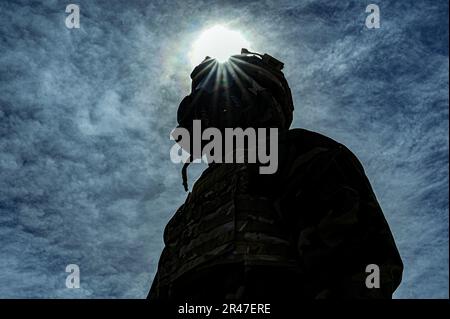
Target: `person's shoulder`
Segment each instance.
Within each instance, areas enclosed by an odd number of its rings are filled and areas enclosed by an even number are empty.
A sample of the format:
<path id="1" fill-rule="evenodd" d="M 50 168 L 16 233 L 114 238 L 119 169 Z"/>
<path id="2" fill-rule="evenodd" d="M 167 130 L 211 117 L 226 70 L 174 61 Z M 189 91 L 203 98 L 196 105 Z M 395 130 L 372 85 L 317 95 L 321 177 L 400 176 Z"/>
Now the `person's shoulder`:
<path id="1" fill-rule="evenodd" d="M 303 154 L 316 150 L 320 150 L 327 151 L 328 154 L 335 154 L 337 158 L 346 160 L 351 162 L 361 170 L 364 171 L 360 162 L 356 155 L 347 147 L 343 144 L 331 138 L 317 132 L 299 128 L 294 128 L 285 132 L 283 140 L 289 146 L 294 147 L 296 153 L 301 156 Z"/>
<path id="2" fill-rule="evenodd" d="M 299 128 L 295 128 L 287 131 L 285 135 L 285 140 L 286 138 L 287 143 L 292 144 L 300 148 L 307 149 L 316 147 L 333 148 L 338 148 L 344 145 L 326 136 L 316 132 L 303 129 Z"/>

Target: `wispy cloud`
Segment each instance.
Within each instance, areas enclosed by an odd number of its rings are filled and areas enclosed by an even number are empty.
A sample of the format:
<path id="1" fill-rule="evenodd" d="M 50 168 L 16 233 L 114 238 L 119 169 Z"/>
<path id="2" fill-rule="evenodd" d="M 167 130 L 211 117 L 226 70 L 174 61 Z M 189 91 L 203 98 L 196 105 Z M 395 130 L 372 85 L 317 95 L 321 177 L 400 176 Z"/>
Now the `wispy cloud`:
<path id="1" fill-rule="evenodd" d="M 256 50 L 270 53 L 285 62 L 285 72 L 293 92 L 296 106 L 294 125 L 321 132 L 347 145 L 360 157 L 391 227 L 405 263 L 404 279 L 395 296 L 399 298 L 448 298 L 448 1 L 410 2 L 378 1 L 382 17 L 380 30 L 369 30 L 364 27 L 365 6 L 362 2 L 324 1 L 238 2 L 185 1 L 173 2 L 118 1 L 98 2 L 77 1 L 81 9 L 81 28 L 70 30 L 65 27 L 65 5 L 57 1 L 34 2 L 10 1 L 1 3 L 0 38 L 0 197 L 0 297 L 145 297 L 150 286 L 162 246 L 162 231 L 169 218 L 185 198 L 178 167 L 169 161 L 170 140 L 167 136 L 176 123 L 176 109 L 181 98 L 188 93 L 190 66 L 188 54 L 191 43 L 203 28 L 221 21 L 241 30 Z M 81 289 L 65 289 L 65 265 L 77 263 L 81 271 Z M 189 174 L 194 180 L 202 168 L 193 166 Z"/>

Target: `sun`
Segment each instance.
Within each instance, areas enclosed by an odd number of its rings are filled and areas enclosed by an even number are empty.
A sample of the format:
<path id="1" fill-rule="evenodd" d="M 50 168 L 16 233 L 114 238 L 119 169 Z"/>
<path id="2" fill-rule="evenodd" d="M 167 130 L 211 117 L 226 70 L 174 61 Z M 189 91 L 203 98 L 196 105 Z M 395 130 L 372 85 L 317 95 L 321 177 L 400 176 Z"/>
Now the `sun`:
<path id="1" fill-rule="evenodd" d="M 242 48 L 249 48 L 249 43 L 239 31 L 231 30 L 221 25 L 216 25 L 204 31 L 193 44 L 191 51 L 189 55 L 192 65 L 192 66 L 196 66 L 207 56 L 214 58 L 219 62 L 225 62 L 231 55 L 240 54 Z"/>

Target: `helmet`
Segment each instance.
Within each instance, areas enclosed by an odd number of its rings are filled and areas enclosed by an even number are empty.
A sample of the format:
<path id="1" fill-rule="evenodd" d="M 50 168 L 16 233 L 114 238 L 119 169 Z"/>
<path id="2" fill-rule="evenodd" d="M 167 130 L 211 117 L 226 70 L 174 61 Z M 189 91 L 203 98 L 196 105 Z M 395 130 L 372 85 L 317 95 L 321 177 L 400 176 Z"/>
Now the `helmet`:
<path id="1" fill-rule="evenodd" d="M 288 130 L 292 121 L 293 103 L 290 88 L 282 72 L 283 63 L 267 54 L 262 55 L 242 49 L 241 54 L 232 56 L 228 61 L 221 63 L 211 57 L 206 57 L 201 64 L 196 67 L 191 74 L 192 84 L 191 93 L 182 100 L 178 109 L 177 118 L 180 127 L 191 129 L 193 120 L 201 120 L 202 128 L 215 127 L 221 130 L 227 127 L 234 128 L 239 127 L 243 128 L 276 127 L 282 130 Z"/>
<path id="2" fill-rule="evenodd" d="M 223 132 L 225 128 L 266 128 L 275 127 L 281 130 L 288 130 L 292 122 L 294 110 L 291 91 L 282 71 L 284 64 L 278 60 L 267 54 L 263 55 L 251 52 L 246 49 L 242 49 L 241 54 L 232 56 L 223 64 L 214 59 L 207 56 L 191 73 L 192 84 L 191 93 L 181 101 L 177 114 L 178 128 L 185 128 L 192 134 L 194 120 L 200 120 L 202 130 L 213 126 Z M 182 168 L 183 185 L 186 191 L 188 190 L 187 181 L 187 168 L 190 162 L 186 162 Z"/>

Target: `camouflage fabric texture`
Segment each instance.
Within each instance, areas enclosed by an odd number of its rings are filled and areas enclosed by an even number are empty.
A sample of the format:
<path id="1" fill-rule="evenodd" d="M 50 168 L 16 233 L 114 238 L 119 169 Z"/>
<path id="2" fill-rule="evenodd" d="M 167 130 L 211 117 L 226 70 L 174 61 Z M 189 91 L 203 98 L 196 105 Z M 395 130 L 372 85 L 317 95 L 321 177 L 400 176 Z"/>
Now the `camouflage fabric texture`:
<path id="1" fill-rule="evenodd" d="M 300 129 L 294 129 L 279 136 L 279 165 L 277 173 L 270 175 L 258 174 L 258 164 L 216 164 L 209 166 L 195 184 L 192 191 L 165 228 L 164 237 L 165 247 L 161 255 L 157 271 L 148 298 L 156 300 L 255 299 L 259 300 L 288 299 L 311 299 L 390 298 L 401 281 L 403 265 L 391 232 L 362 166 L 356 157 L 345 146 L 319 134 Z M 370 288 L 366 286 L 366 267 L 369 263 L 378 265 L 380 272 L 380 288 Z"/>

